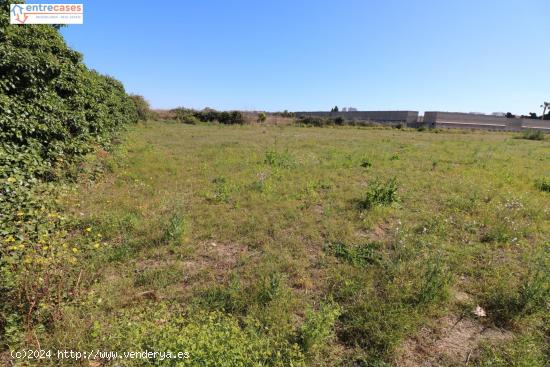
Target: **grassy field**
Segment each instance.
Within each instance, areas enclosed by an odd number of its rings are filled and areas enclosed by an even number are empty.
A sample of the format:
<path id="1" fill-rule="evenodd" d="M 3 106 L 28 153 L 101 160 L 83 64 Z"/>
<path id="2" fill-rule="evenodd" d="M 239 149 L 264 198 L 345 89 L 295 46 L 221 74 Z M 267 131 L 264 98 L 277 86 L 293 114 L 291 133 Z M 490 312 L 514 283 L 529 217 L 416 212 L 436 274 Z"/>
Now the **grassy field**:
<path id="1" fill-rule="evenodd" d="M 460 366 L 465 364 L 487 366 L 545 366 L 549 358 L 550 194 L 543 185 L 550 176 L 550 142 L 516 139 L 510 134 L 491 132 L 438 132 L 366 128 L 321 128 L 258 126 L 198 126 L 151 122 L 133 128 L 120 149 L 113 155 L 99 158 L 94 167 L 106 171 L 62 198 L 62 206 L 77 220 L 76 231 L 93 244 L 78 279 L 86 288 L 77 303 L 63 307 L 60 325 L 42 343 L 67 349 L 150 350 L 189 351 L 186 365 L 251 366 L 269 365 L 356 366 Z M 125 360 L 126 365 L 144 365 L 144 361 Z"/>

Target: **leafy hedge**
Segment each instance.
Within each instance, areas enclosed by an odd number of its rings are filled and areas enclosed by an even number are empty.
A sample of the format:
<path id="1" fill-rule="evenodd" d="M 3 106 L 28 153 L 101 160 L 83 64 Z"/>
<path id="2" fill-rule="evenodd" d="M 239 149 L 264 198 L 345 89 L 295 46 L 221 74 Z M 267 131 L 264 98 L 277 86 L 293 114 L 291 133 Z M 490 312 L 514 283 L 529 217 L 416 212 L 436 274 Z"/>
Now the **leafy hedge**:
<path id="1" fill-rule="evenodd" d="M 9 25 L 9 1 L 0 0 L 0 295 L 0 340 L 4 340 L 8 328 L 23 315 L 27 315 L 27 325 L 31 324 L 31 317 L 37 302 L 49 295 L 39 282 L 33 282 L 32 274 L 43 277 L 45 273 L 39 271 L 53 271 L 50 242 L 65 235 L 58 215 L 54 212 L 55 182 L 84 155 L 99 147 L 108 147 L 117 132 L 124 126 L 137 120 L 136 107 L 120 82 L 89 69 L 82 63 L 82 55 L 68 47 L 56 27 L 47 25 Z M 66 278 L 67 274 L 58 271 L 58 279 Z"/>
<path id="2" fill-rule="evenodd" d="M 51 180 L 56 178 L 61 169 L 79 157 L 89 152 L 97 145 L 108 145 L 114 133 L 124 125 L 137 120 L 136 108 L 119 81 L 88 69 L 82 62 L 82 55 L 68 48 L 58 30 L 49 25 L 31 25 L 17 26 L 8 24 L 9 2 L 0 0 L 1 11 L 0 16 L 0 180 L 29 183 L 35 180 Z M 13 205 L 21 194 L 19 189 L 3 187 L 0 192 L 0 233 L 6 235 L 6 223 L 15 218 L 8 217 Z"/>
<path id="3" fill-rule="evenodd" d="M 217 121 L 218 123 L 231 125 L 234 124 L 244 124 L 245 121 L 243 113 L 239 111 L 217 111 L 209 108 L 199 111 L 180 107 L 170 111 L 175 115 L 177 120 L 186 123 L 194 124 L 194 121 L 209 122 Z"/>

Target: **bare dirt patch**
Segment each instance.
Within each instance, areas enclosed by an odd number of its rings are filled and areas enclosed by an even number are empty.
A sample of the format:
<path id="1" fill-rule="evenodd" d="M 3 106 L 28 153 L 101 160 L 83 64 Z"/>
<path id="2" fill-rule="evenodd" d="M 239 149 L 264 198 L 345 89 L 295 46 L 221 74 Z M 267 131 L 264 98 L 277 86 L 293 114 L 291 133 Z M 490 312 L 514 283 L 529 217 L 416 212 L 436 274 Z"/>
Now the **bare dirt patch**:
<path id="1" fill-rule="evenodd" d="M 203 243 L 199 246 L 197 262 L 204 267 L 206 267 L 217 273 L 227 271 L 236 266 L 239 259 L 248 252 L 247 246 L 242 245 L 235 243 L 219 243 L 212 241 Z"/>
<path id="2" fill-rule="evenodd" d="M 400 354 L 396 361 L 396 365 L 400 367 L 432 367 L 450 364 L 455 365 L 464 365 L 475 360 L 479 352 L 479 348 L 482 343 L 496 343 L 513 338 L 512 332 L 499 329 L 486 327 L 476 320 L 469 317 L 447 316 L 438 320 L 436 328 L 424 328 L 415 336 L 405 341 Z"/>

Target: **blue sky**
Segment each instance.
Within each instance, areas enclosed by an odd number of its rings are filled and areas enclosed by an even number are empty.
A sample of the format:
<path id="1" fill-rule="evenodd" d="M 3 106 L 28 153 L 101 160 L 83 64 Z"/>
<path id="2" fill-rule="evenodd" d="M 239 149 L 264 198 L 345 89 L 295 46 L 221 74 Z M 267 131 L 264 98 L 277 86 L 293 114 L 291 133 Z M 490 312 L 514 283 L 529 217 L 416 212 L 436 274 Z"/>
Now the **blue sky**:
<path id="1" fill-rule="evenodd" d="M 334 106 L 351 106 L 364 110 L 396 109 L 495 112 L 540 113 L 539 105 L 550 98 L 550 1 L 546 0 L 272 0 L 178 0 L 158 1 L 94 0 L 85 2 L 85 24 L 70 26 L 61 30 L 70 46 L 83 53 L 87 65 L 121 80 L 129 91 L 144 95 L 157 109 L 181 106 L 200 108 L 264 110 L 326 110 Z"/>

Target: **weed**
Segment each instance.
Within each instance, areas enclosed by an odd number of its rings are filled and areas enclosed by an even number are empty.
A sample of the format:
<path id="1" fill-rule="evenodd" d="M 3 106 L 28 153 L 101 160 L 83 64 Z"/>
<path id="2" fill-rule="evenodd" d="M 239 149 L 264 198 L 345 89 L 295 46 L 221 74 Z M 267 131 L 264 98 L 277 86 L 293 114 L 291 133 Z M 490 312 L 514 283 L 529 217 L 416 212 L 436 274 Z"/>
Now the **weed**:
<path id="1" fill-rule="evenodd" d="M 360 165 L 362 166 L 360 167 L 368 168 L 372 166 L 372 162 L 370 158 L 366 157 L 364 158 L 363 158 Z"/>
<path id="2" fill-rule="evenodd" d="M 439 261 L 432 261 L 427 264 L 425 271 L 422 276 L 420 284 L 414 297 L 414 303 L 421 305 L 426 305 L 443 301 L 448 297 L 449 292 L 448 287 L 450 283 L 450 276 L 447 269 Z"/>
<path id="3" fill-rule="evenodd" d="M 374 206 L 379 205 L 385 206 L 391 204 L 397 200 L 397 192 L 398 186 L 397 182 L 395 178 L 392 178 L 384 182 L 377 180 L 371 183 L 367 192 L 363 199 L 360 202 L 360 207 L 364 209 L 368 209 Z"/>
<path id="4" fill-rule="evenodd" d="M 290 168 L 295 166 L 295 162 L 291 154 L 287 151 L 281 152 L 273 149 L 269 149 L 271 150 L 266 151 L 265 156 L 264 163 L 271 166 L 281 168 Z"/>
<path id="5" fill-rule="evenodd" d="M 342 243 L 337 243 L 326 245 L 326 251 L 330 254 L 340 259 L 350 263 L 358 267 L 365 267 L 371 265 L 377 265 L 381 263 L 382 257 L 380 253 L 381 245 L 378 243 L 372 242 L 374 243 L 363 244 L 354 246 L 350 246 Z"/>
<path id="6" fill-rule="evenodd" d="M 185 231 L 185 221 L 184 216 L 178 213 L 174 213 L 170 219 L 164 235 L 164 242 L 178 242 L 181 238 Z"/>
<path id="7" fill-rule="evenodd" d="M 530 268 L 528 273 L 517 283 L 510 273 L 499 281 L 490 291 L 485 302 L 488 313 L 498 325 L 507 325 L 514 321 L 517 317 L 529 315 L 539 312 L 547 311 L 550 303 L 550 268 L 543 258 L 537 263 Z"/>
<path id="8" fill-rule="evenodd" d="M 521 348 L 530 348 L 525 360 L 536 366 L 545 351 L 545 334 L 547 293 L 544 267 L 534 267 L 528 259 L 547 259 L 547 252 L 528 253 L 531 248 L 541 249 L 548 234 L 545 201 L 516 177 L 540 177 L 540 163 L 546 156 L 545 144 L 520 144 L 505 133 L 456 133 L 422 134 L 422 144 L 409 144 L 422 133 L 376 128 L 318 129 L 314 128 L 168 124 L 151 122 L 132 128 L 124 145 L 126 154 L 112 172 L 104 171 L 108 178 L 90 185 L 84 182 L 62 202 L 68 223 L 39 210 L 44 193 L 34 196 L 37 206 L 21 204 L 14 213 L 1 260 L 10 266 L 0 276 L 1 291 L 18 281 L 30 291 L 22 295 L 39 295 L 27 323 L 28 306 L 17 318 L 0 301 L 0 339 L 6 343 L 33 346 L 35 332 L 42 347 L 126 349 L 130 347 L 165 350 L 191 350 L 191 358 L 182 364 L 235 365 L 389 366 L 407 338 L 422 336 L 422 327 L 433 323 L 444 312 L 453 311 L 455 303 L 447 296 L 452 280 L 488 313 L 486 319 L 530 340 L 495 348 L 491 361 L 520 365 Z M 33 232 L 45 233 L 54 227 L 68 232 L 68 239 L 38 243 L 41 237 L 17 237 L 27 223 L 16 223 L 36 209 L 40 221 L 31 222 Z M 369 207 L 390 204 L 402 190 L 407 200 L 389 209 L 376 207 L 359 212 L 348 203 L 365 194 Z M 371 169 L 359 167 L 364 157 L 370 159 L 380 179 L 363 190 L 357 185 Z M 384 180 L 397 174 L 390 155 L 407 150 L 400 156 L 399 187 Z M 59 260 L 41 263 L 42 246 L 52 248 Z M 21 176 L 0 182 L 12 192 L 25 182 Z M 456 157 L 487 157 L 484 167 Z M 236 205 L 208 205 L 195 194 L 203 192 L 210 203 L 240 203 Z M 10 292 L 3 303 L 30 305 L 23 297 L 12 302 Z M 150 291 L 159 296 L 155 302 L 135 295 Z M 103 233 L 99 250 L 93 247 L 97 233 Z M 172 206 L 185 197 L 185 211 Z M 318 243 L 327 243 L 322 257 L 318 252 Z M 373 151 L 385 159 L 361 155 Z M 303 210 L 303 204 L 315 204 L 311 210 Z M 464 360 L 449 362 L 459 366 Z M 473 354 L 471 364 L 479 362 Z"/>
<path id="9" fill-rule="evenodd" d="M 215 189 L 213 195 L 209 197 L 210 200 L 217 203 L 228 203 L 230 199 L 231 188 L 226 177 L 221 176 L 216 178 L 212 181 L 215 185 Z"/>
<path id="10" fill-rule="evenodd" d="M 265 172 L 261 172 L 257 174 L 257 180 L 248 185 L 248 188 L 255 191 L 263 193 L 267 193 L 272 191 L 273 187 L 273 186 L 269 177 Z"/>
<path id="11" fill-rule="evenodd" d="M 320 349 L 325 346 L 333 335 L 334 325 L 341 312 L 341 308 L 337 304 L 330 302 L 322 303 L 317 311 L 310 309 L 306 312 L 304 321 L 300 328 L 300 338 L 302 347 L 307 354 L 311 355 L 316 353 Z"/>
<path id="12" fill-rule="evenodd" d="M 536 188 L 544 192 L 550 192 L 550 177 L 545 177 L 537 180 L 535 184 Z"/>
<path id="13" fill-rule="evenodd" d="M 259 288 L 257 292 L 257 299 L 260 304 L 265 305 L 280 295 L 283 289 L 283 276 L 279 273 L 274 272 L 269 274 L 261 279 Z"/>
<path id="14" fill-rule="evenodd" d="M 371 357 L 383 358 L 391 354 L 411 327 L 413 314 L 411 309 L 403 306 L 401 303 L 393 303 L 384 301 L 374 296 L 369 299 L 352 300 L 340 317 L 340 328 L 338 332 L 339 339 L 349 346 L 358 346 L 366 350 Z"/>

